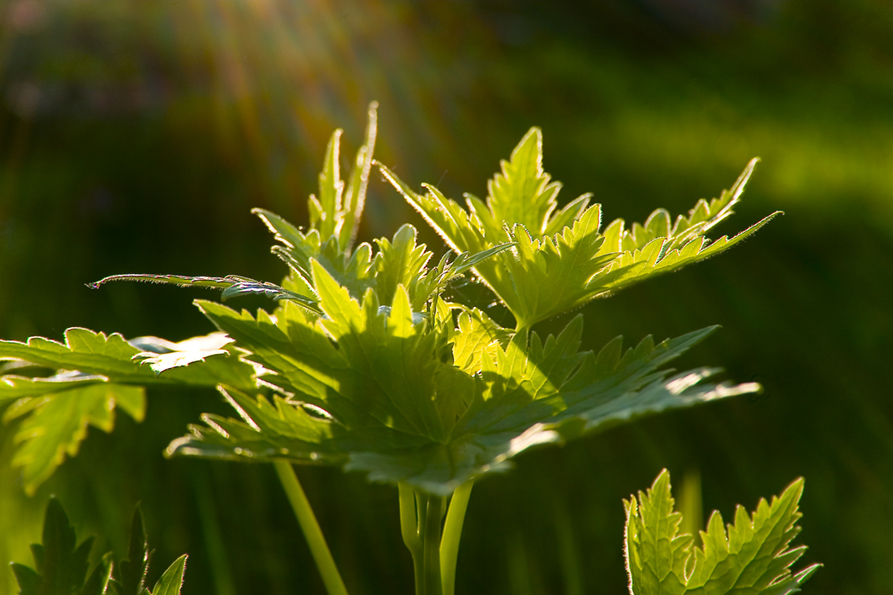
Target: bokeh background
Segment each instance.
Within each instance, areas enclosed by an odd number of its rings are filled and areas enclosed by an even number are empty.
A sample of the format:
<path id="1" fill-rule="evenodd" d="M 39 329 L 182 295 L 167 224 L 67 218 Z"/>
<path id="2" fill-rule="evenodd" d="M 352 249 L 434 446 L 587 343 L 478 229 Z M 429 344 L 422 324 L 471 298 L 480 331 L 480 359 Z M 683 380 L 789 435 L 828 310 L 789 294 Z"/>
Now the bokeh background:
<path id="1" fill-rule="evenodd" d="M 592 191 L 607 217 L 641 221 L 659 205 L 679 214 L 730 185 L 752 156 L 763 158 L 736 216 L 718 231 L 733 234 L 776 209 L 787 212 L 748 242 L 720 258 L 586 306 L 587 342 L 595 349 L 618 333 L 635 342 L 650 332 L 660 339 L 717 323 L 724 327 L 678 365 L 723 365 L 730 379 L 762 382 L 764 394 L 657 417 L 519 458 L 514 472 L 479 482 L 472 497 L 459 558 L 458 593 L 624 593 L 621 498 L 649 485 L 661 468 L 669 467 L 677 483 L 701 476 L 704 510 L 720 509 L 729 520 L 737 502 L 752 510 L 759 497 L 778 493 L 797 476 L 806 476 L 801 542 L 810 546 L 803 561 L 826 564 L 805 588 L 813 594 L 888 593 L 893 585 L 893 250 L 893 7 L 880 0 L 600 0 L 588 4 L 517 1 L 148 0 L 3 0 L 0 4 L 0 337 L 22 340 L 34 334 L 58 339 L 69 325 L 179 340 L 213 330 L 189 303 L 202 293 L 163 287 L 116 285 L 92 292 L 83 284 L 114 273 L 239 274 L 276 281 L 285 271 L 268 250 L 272 239 L 248 209 L 261 206 L 302 224 L 328 136 L 335 127 L 345 128 L 345 157 L 360 143 L 369 101 L 381 102 L 377 156 L 410 183 L 433 182 L 449 195 L 486 194 L 485 182 L 532 124 L 544 129 L 546 170 L 565 184 L 562 201 Z M 0 560 L 31 563 L 28 543 L 39 541 L 42 512 L 50 493 L 58 495 L 83 536 L 99 534 L 102 547 L 124 555 L 130 514 L 140 500 L 155 553 L 151 582 L 179 553 L 190 553 L 184 594 L 322 594 L 322 585 L 271 467 L 162 459 L 161 450 L 203 411 L 227 412 L 214 392 L 151 392 L 147 420 L 138 425 L 122 415 L 112 436 L 92 429 L 80 453 L 29 499 L 9 463 L 13 425 L 0 428 Z M 400 539 L 395 489 L 331 469 L 299 471 L 352 593 L 410 593 L 411 561 Z M 425 225 L 376 174 L 360 239 L 391 235 L 403 221 Z M 0 593 L 16 593 L 12 572 L 0 571 Z"/>

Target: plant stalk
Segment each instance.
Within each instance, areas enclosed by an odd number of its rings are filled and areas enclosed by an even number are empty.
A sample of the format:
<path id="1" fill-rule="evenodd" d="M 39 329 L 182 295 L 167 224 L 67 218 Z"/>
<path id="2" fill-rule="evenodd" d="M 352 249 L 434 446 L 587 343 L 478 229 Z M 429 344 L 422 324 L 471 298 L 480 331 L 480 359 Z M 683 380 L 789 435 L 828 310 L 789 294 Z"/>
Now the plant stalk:
<path id="1" fill-rule="evenodd" d="M 413 560 L 416 595 L 424 592 L 424 586 L 422 580 L 424 574 L 423 569 L 422 543 L 419 533 L 419 523 L 417 512 L 416 492 L 413 488 L 400 481 L 398 485 L 401 531 L 404 543 L 409 550 Z"/>
<path id="2" fill-rule="evenodd" d="M 441 546 L 442 524 L 445 511 L 445 498 L 416 489 L 404 483 L 398 484 L 399 495 L 401 528 L 403 539 L 413 558 L 415 581 L 415 590 L 417 595 L 443 595 L 443 583 L 441 563 Z"/>
<path id="3" fill-rule="evenodd" d="M 450 501 L 443 531 L 443 535 L 440 548 L 440 557 L 443 591 L 443 595 L 455 595 L 455 581 L 458 553 L 462 529 L 467 508 L 473 485 L 473 480 L 469 480 L 456 489 Z"/>
<path id="4" fill-rule="evenodd" d="M 440 496 L 426 494 L 418 500 L 426 509 L 425 519 L 419 524 L 422 529 L 424 577 L 425 595 L 443 595 L 440 556 L 442 519 L 444 515 L 445 498 Z"/>
<path id="5" fill-rule="evenodd" d="M 309 502 L 299 482 L 292 465 L 285 461 L 274 461 L 275 468 L 293 509 L 329 595 L 348 595 L 347 591 Z"/>

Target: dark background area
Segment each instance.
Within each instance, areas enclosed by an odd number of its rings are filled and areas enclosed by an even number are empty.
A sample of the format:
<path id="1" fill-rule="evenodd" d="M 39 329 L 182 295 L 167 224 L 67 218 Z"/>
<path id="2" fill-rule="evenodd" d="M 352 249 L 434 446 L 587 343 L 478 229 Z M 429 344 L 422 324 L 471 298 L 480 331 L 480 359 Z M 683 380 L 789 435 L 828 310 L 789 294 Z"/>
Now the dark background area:
<path id="1" fill-rule="evenodd" d="M 801 542 L 811 546 L 803 560 L 826 564 L 804 589 L 811 593 L 887 593 L 893 583 L 893 372 L 893 34 L 893 8 L 881 0 L 601 0 L 583 8 L 575 3 L 228 0 L 2 0 L 0 15 L 0 337 L 21 340 L 35 334 L 58 339 L 70 325 L 178 340 L 214 330 L 189 303 L 203 292 L 121 284 L 91 291 L 83 284 L 114 273 L 239 274 L 277 282 L 286 271 L 268 251 L 272 238 L 248 209 L 262 206 L 300 224 L 332 129 L 345 127 L 345 156 L 353 154 L 362 136 L 368 102 L 381 102 L 377 157 L 413 185 L 431 182 L 452 197 L 486 194 L 486 181 L 532 124 L 544 129 L 545 169 L 565 184 L 560 201 L 591 191 L 607 219 L 641 220 L 661 205 L 676 214 L 730 186 L 751 157 L 763 158 L 734 218 L 718 231 L 733 234 L 777 209 L 787 212 L 752 239 L 721 258 L 587 305 L 586 342 L 596 349 L 618 333 L 634 343 L 650 332 L 660 339 L 717 323 L 724 328 L 679 361 L 679 366 L 722 365 L 729 379 L 762 382 L 764 394 L 659 416 L 555 448 L 523 454 L 512 473 L 483 480 L 474 489 L 460 551 L 457 593 L 623 593 L 622 500 L 668 467 L 677 483 L 700 472 L 705 510 L 720 509 L 728 522 L 737 502 L 750 509 L 800 475 L 806 477 Z M 190 553 L 183 594 L 322 593 L 322 584 L 271 467 L 161 458 L 162 449 L 204 411 L 227 412 L 214 392 L 150 392 L 147 420 L 139 426 L 121 414 L 112 436 L 92 429 L 77 458 L 67 461 L 33 498 L 26 498 L 10 465 L 14 425 L 0 428 L 0 560 L 31 561 L 27 545 L 39 540 L 42 511 L 51 492 L 57 494 L 84 536 L 95 532 L 123 556 L 130 513 L 141 500 L 155 554 L 151 582 L 179 553 Z M 396 490 L 330 468 L 299 471 L 351 593 L 407 593 L 412 591 L 411 561 L 399 536 Z M 403 221 L 426 226 L 376 174 L 359 239 L 392 235 Z M 16 592 L 11 572 L 0 578 L 0 593 Z M 423 238 L 439 251 L 441 242 L 425 228 Z M 565 317 L 540 325 L 545 332 L 567 322 Z"/>

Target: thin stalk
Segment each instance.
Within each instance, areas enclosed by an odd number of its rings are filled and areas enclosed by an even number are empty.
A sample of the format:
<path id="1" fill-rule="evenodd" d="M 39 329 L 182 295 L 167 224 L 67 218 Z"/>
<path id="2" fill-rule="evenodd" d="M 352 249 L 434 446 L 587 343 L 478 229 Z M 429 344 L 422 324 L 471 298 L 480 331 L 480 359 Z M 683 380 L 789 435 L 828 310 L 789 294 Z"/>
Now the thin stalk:
<path id="1" fill-rule="evenodd" d="M 420 497 L 420 505 L 423 498 L 428 501 L 424 504 L 427 510 L 424 520 L 420 525 L 422 532 L 424 579 L 425 595 L 443 595 L 440 556 L 441 534 L 442 521 L 444 513 L 445 497 L 426 494 Z"/>
<path id="2" fill-rule="evenodd" d="M 414 567 L 415 587 L 415 592 L 419 594 L 423 593 L 424 586 L 422 580 L 424 575 L 423 568 L 422 542 L 419 533 L 419 519 L 417 515 L 417 502 L 415 490 L 403 482 L 398 483 L 401 530 L 404 543 L 411 553 Z"/>
<path id="3" fill-rule="evenodd" d="M 274 461 L 275 468 L 305 537 L 329 595 L 347 595 L 347 591 L 315 516 L 291 464 L 285 461 Z"/>
<path id="4" fill-rule="evenodd" d="M 458 487 L 452 496 L 448 509 L 440 549 L 440 555 L 443 591 L 443 595 L 455 595 L 455 579 L 458 553 L 462 529 L 467 508 L 473 485 L 472 479 Z"/>

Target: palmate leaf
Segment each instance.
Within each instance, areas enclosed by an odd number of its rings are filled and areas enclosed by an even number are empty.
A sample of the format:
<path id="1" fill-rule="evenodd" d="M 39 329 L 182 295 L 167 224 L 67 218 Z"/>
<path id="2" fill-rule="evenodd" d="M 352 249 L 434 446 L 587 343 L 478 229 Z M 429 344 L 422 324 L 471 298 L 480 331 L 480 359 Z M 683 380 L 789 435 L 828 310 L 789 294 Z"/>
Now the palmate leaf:
<path id="1" fill-rule="evenodd" d="M 107 335 L 79 328 L 66 330 L 64 344 L 35 336 L 26 342 L 0 341 L 0 359 L 14 359 L 44 367 L 67 370 L 48 377 L 31 377 L 9 374 L 0 378 L 0 406 L 6 406 L 4 417 L 6 423 L 23 418 L 13 437 L 17 445 L 11 464 L 22 468 L 25 490 L 33 494 L 39 485 L 49 477 L 67 456 L 75 456 L 90 426 L 109 432 L 113 431 L 116 409 L 120 408 L 138 422 L 143 420 L 145 412 L 145 385 L 215 386 L 220 383 L 245 388 L 254 387 L 254 367 L 240 360 L 231 340 L 219 333 L 174 344 L 151 336 L 128 341 L 118 334 Z"/>
<path id="2" fill-rule="evenodd" d="M 319 265 L 314 265 L 315 285 L 325 317 L 302 315 L 275 319 L 261 310 L 256 317 L 215 303 L 199 302 L 200 309 L 245 351 L 245 357 L 267 371 L 258 378 L 278 392 L 271 400 L 252 392 L 224 390 L 224 395 L 239 413 L 240 420 L 204 415 L 205 425 L 193 426 L 188 435 L 172 443 L 166 454 L 257 461 L 287 459 L 302 463 L 332 464 L 367 473 L 371 480 L 408 484 L 436 494 L 448 494 L 468 479 L 505 468 L 508 460 L 532 446 L 564 440 L 646 414 L 757 390 L 757 384 L 726 386 L 703 382 L 716 370 L 702 369 L 672 376 L 663 366 L 709 333 L 708 329 L 656 345 L 648 339 L 624 353 L 617 339 L 597 354 L 579 350 L 583 318 L 575 318 L 560 335 L 543 340 L 534 332 L 511 334 L 474 309 L 462 312 L 450 338 L 451 358 L 436 357 L 435 338 L 426 321 L 414 320 L 408 292 L 399 284 L 389 309 L 382 309 L 373 290 L 358 302 Z"/>
<path id="3" fill-rule="evenodd" d="M 681 216 L 671 226 L 669 214 L 660 208 L 643 225 L 636 223 L 628 230 L 622 220 L 616 220 L 601 232 L 601 205 L 589 205 L 590 196 L 582 195 L 557 212 L 557 194 L 560 188 L 542 169 L 542 140 L 540 131 L 534 127 L 519 143 L 508 162 L 502 161 L 502 171 L 488 183 L 489 196 L 485 202 L 466 194 L 467 210 L 432 186 L 424 184 L 425 194 L 418 194 L 387 168 L 378 164 L 384 176 L 447 242 L 456 251 L 479 252 L 508 241 L 515 242 L 515 249 L 478 264 L 474 269 L 511 311 L 520 329 L 653 276 L 678 269 L 718 254 L 750 236 L 777 214 L 770 215 L 731 239 L 725 236 L 711 243 L 704 234 L 729 216 L 738 201 L 756 162 L 751 161 L 733 187 L 711 202 L 699 201 L 686 218 Z"/>
<path id="4" fill-rule="evenodd" d="M 778 497 L 773 497 L 771 504 L 762 499 L 751 517 L 742 506 L 737 506 L 734 523 L 725 530 L 720 512 L 712 513 L 706 532 L 701 532 L 702 547 L 694 547 L 692 536 L 678 533 L 682 516 L 674 510 L 674 501 L 671 494 L 669 473 L 664 469 L 648 491 L 624 502 L 627 518 L 626 526 L 625 551 L 632 595 L 683 594 L 714 595 L 781 595 L 799 591 L 801 585 L 820 567 L 816 563 L 792 575 L 790 568 L 805 552 L 805 545 L 790 549 L 789 544 L 800 531 L 797 521 L 802 515 L 798 511 L 798 503 L 803 491 L 803 479 L 796 480 Z"/>

